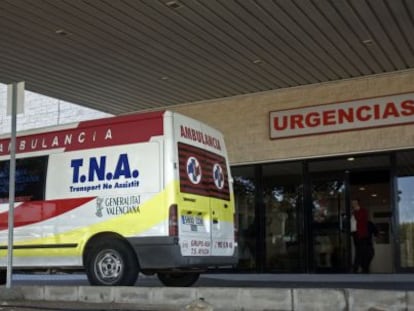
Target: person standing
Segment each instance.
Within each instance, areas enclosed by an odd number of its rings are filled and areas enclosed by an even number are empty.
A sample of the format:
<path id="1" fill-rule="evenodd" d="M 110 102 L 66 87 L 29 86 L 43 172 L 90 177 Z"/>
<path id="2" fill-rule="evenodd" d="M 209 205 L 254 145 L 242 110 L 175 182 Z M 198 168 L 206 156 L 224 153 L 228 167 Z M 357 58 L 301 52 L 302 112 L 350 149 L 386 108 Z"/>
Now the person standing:
<path id="1" fill-rule="evenodd" d="M 364 208 L 360 206 L 359 200 L 356 199 L 351 201 L 353 212 L 353 216 L 355 220 L 356 224 L 353 233 L 353 237 L 355 249 L 355 253 L 353 265 L 353 272 L 358 274 L 360 267 L 363 273 L 370 273 L 370 265 L 372 260 L 374 256 L 374 247 L 372 239 L 373 232 L 372 225 L 369 220 L 368 211 Z"/>

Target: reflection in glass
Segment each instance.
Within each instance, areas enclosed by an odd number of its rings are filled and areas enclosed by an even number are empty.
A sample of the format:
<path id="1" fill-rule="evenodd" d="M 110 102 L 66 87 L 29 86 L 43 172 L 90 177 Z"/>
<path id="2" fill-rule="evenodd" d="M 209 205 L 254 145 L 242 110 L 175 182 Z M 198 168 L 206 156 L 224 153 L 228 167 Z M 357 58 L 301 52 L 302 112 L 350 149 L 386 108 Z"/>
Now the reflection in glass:
<path id="1" fill-rule="evenodd" d="M 15 178 L 15 201 L 20 202 L 38 200 L 42 200 L 44 197 L 44 186 L 46 174 L 47 156 L 41 156 L 43 157 L 38 157 L 19 159 L 16 160 Z M 0 162 L 0 203 L 7 203 L 9 199 L 9 173 L 10 160 Z"/>
<path id="2" fill-rule="evenodd" d="M 313 221 L 317 223 L 322 223 L 330 221 L 332 222 L 338 221 L 339 217 L 339 212 L 342 207 L 337 205 L 343 203 L 343 199 L 344 191 L 345 186 L 343 181 L 335 180 L 331 180 L 322 182 L 313 183 L 312 188 L 312 196 L 313 204 L 312 209 Z"/>
<path id="3" fill-rule="evenodd" d="M 265 211 L 265 223 L 266 269 L 288 272 L 299 272 L 301 264 L 301 244 L 299 230 L 299 213 L 302 209 L 302 193 L 303 189 L 302 182 L 301 164 L 297 162 L 295 163 L 274 164 L 263 166 L 263 192 Z"/>
<path id="4" fill-rule="evenodd" d="M 330 270 L 339 271 L 345 269 L 346 259 L 346 234 L 342 224 L 342 220 L 345 214 L 345 183 L 341 180 L 325 180 L 314 180 L 312 183 L 312 213 L 313 219 L 312 226 L 314 250 L 314 262 L 316 270 Z"/>
<path id="5" fill-rule="evenodd" d="M 399 222 L 400 257 L 400 266 L 403 268 L 414 268 L 414 151 L 408 152 L 401 152 L 397 154 L 397 181 Z"/>
<path id="6" fill-rule="evenodd" d="M 238 269 L 252 269 L 256 267 L 256 239 L 257 235 L 255 219 L 255 203 L 256 187 L 254 177 L 254 166 L 249 166 L 245 167 L 232 168 L 232 172 L 234 183 L 234 190 L 236 210 L 238 222 L 238 230 L 239 234 L 238 238 L 239 252 L 239 262 Z"/>

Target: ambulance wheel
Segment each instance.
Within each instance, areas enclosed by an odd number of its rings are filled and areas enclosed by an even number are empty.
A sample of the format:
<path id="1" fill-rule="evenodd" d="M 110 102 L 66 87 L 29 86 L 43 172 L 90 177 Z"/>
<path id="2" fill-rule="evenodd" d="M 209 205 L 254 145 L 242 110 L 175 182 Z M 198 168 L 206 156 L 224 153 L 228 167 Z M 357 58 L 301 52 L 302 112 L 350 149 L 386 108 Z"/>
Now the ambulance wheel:
<path id="1" fill-rule="evenodd" d="M 110 240 L 97 243 L 90 251 L 86 265 L 86 274 L 91 285 L 116 286 L 116 285 L 127 286 L 133 286 L 138 278 L 138 272 L 139 272 L 137 259 L 132 249 L 125 243 L 119 240 Z"/>
<path id="2" fill-rule="evenodd" d="M 7 270 L 0 270 L 0 285 L 2 285 L 6 284 L 7 280 Z"/>
<path id="3" fill-rule="evenodd" d="M 157 274 L 158 278 L 161 282 L 163 285 L 171 287 L 187 287 L 191 286 L 195 283 L 196 283 L 199 278 L 200 274 L 198 273 L 190 272 L 192 273 L 159 273 Z"/>

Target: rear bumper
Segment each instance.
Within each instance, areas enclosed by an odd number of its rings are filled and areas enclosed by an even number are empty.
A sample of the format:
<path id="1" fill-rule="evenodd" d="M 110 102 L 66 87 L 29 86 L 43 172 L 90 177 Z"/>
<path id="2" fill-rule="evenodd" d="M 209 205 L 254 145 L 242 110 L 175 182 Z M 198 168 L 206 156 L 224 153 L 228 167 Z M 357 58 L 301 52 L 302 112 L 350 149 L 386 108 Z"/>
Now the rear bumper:
<path id="1" fill-rule="evenodd" d="M 236 246 L 233 256 L 182 256 L 178 242 L 178 238 L 174 237 L 140 237 L 138 238 L 128 238 L 128 240 L 132 246 L 138 258 L 141 270 L 184 269 L 192 268 L 205 269 L 209 267 L 232 266 L 237 264 L 238 260 L 238 251 Z"/>

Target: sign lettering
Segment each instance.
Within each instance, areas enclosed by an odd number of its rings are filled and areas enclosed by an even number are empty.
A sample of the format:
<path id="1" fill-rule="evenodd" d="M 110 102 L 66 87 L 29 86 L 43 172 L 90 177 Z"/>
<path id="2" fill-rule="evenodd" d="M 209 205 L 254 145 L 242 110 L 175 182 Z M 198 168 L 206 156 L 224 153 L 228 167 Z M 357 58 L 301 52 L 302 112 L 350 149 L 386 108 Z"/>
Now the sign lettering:
<path id="1" fill-rule="evenodd" d="M 414 93 L 377 98 L 367 99 L 354 101 L 287 110 L 279 111 L 274 111 L 270 113 L 270 138 L 273 139 L 333 132 L 345 131 L 366 128 L 389 126 L 414 123 Z"/>

